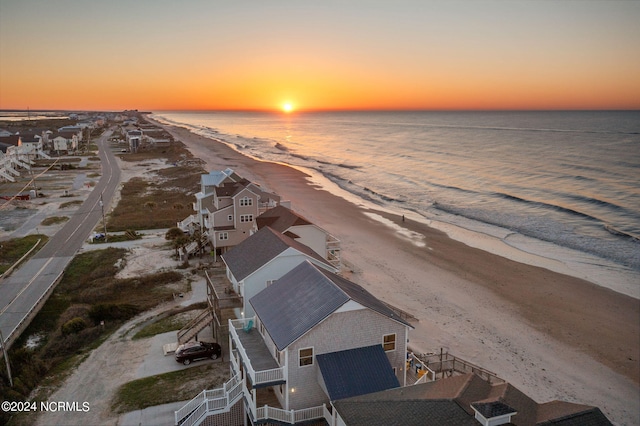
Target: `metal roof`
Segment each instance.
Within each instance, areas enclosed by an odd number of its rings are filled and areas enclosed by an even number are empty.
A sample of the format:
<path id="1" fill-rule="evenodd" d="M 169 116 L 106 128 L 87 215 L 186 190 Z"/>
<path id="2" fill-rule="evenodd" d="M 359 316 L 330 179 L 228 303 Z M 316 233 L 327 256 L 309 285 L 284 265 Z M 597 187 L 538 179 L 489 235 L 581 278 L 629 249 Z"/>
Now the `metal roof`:
<path id="1" fill-rule="evenodd" d="M 201 175 L 201 181 L 202 185 L 207 186 L 217 186 L 221 184 L 225 179 L 229 177 L 233 174 L 233 170 L 229 168 L 222 171 L 212 171 L 208 174 Z"/>
<path id="2" fill-rule="evenodd" d="M 381 344 L 363 347 L 329 353 L 315 355 L 331 401 L 372 393 L 399 387 L 399 382 L 387 357 Z"/>

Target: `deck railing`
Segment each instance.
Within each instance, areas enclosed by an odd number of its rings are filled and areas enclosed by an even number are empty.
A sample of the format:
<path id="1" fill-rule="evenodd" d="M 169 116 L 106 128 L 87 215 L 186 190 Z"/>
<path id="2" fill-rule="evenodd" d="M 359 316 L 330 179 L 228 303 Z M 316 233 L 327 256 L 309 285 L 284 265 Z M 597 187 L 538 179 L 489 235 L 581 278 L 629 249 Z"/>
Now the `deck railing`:
<path id="1" fill-rule="evenodd" d="M 440 377 L 450 376 L 456 374 L 463 374 L 474 373 L 491 384 L 500 383 L 504 383 L 504 380 L 499 377 L 494 373 L 486 369 L 467 361 L 452 355 L 447 352 L 443 352 L 436 354 L 425 354 L 418 356 L 424 364 L 434 371 L 436 376 L 440 375 Z"/>
<path id="2" fill-rule="evenodd" d="M 272 369 L 256 371 L 251 364 L 251 360 L 238 335 L 238 329 L 243 330 L 252 319 L 241 319 L 239 320 L 229 320 L 229 331 L 233 341 L 234 341 L 237 349 L 237 353 L 241 356 L 246 372 L 254 386 L 262 384 L 280 381 L 284 381 L 285 379 L 284 367 Z"/>
<path id="3" fill-rule="evenodd" d="M 321 406 L 298 410 L 286 410 L 265 405 L 256 409 L 255 418 L 257 422 L 268 420 L 274 420 L 280 422 L 291 424 L 295 424 L 322 418 L 325 418 L 326 407 L 324 404 Z"/>
<path id="4" fill-rule="evenodd" d="M 242 394 L 243 384 L 240 375 L 236 375 L 225 383 L 222 388 L 211 390 L 205 390 L 199 394 L 181 408 L 175 412 L 175 425 L 186 426 L 192 426 L 198 423 L 203 416 L 212 414 L 216 411 L 224 410 L 233 405 Z"/>

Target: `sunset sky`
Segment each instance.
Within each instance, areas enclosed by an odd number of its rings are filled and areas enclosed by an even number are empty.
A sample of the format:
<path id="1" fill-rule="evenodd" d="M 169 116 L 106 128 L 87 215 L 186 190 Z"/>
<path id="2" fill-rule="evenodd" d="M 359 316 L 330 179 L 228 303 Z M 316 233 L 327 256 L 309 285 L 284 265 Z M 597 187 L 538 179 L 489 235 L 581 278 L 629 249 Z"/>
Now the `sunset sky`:
<path id="1" fill-rule="evenodd" d="M 150 110 L 179 109 L 280 109 L 287 101 L 296 109 L 638 109 L 640 99 L 640 1 L 356 1 L 344 1 L 80 0 L 0 0 L 0 109 Z"/>

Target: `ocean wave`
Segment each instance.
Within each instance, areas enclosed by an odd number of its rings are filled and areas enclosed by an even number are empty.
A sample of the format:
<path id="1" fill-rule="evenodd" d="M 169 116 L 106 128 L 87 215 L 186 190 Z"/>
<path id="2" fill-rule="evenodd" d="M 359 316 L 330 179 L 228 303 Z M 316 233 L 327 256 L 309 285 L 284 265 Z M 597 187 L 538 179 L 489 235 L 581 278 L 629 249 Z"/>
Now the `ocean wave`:
<path id="1" fill-rule="evenodd" d="M 627 232 L 623 231 L 618 228 L 617 228 L 610 224 L 604 224 L 604 229 L 613 235 L 624 237 L 636 242 L 640 242 L 640 236 Z"/>
<path id="2" fill-rule="evenodd" d="M 530 200 L 509 194 L 497 192 L 494 192 L 493 195 L 507 200 L 514 201 L 537 207 L 547 208 L 552 210 L 569 214 L 583 218 L 601 222 L 599 218 L 591 215 L 571 208 L 548 203 L 540 201 Z"/>
<path id="3" fill-rule="evenodd" d="M 289 149 L 285 146 L 279 142 L 275 144 L 275 148 L 281 151 L 288 152 L 289 152 Z M 256 139 L 255 137 L 254 139 Z"/>

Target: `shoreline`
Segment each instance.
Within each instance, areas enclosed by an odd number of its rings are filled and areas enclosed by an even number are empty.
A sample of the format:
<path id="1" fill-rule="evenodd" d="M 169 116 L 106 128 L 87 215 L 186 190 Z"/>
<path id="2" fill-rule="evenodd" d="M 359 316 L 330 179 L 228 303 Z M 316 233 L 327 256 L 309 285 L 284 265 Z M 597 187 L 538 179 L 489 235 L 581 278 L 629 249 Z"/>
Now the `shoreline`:
<path id="1" fill-rule="evenodd" d="M 345 189 L 319 171 L 284 163 L 261 159 L 238 150 L 236 146 L 217 135 L 211 135 L 189 127 L 183 127 L 179 124 L 170 122 L 164 123 L 157 119 L 146 116 L 161 126 L 179 127 L 195 135 L 224 145 L 239 155 L 261 163 L 279 164 L 299 171 L 304 174 L 310 185 L 329 192 L 365 209 L 384 212 L 408 218 L 444 232 L 451 238 L 470 246 L 522 263 L 543 268 L 566 275 L 585 280 L 634 298 L 640 300 L 640 270 L 636 270 L 602 257 L 524 235 L 499 226 L 456 215 L 439 210 L 419 213 L 412 210 L 406 210 L 400 207 L 394 208 L 386 207 L 352 193 Z"/>
<path id="2" fill-rule="evenodd" d="M 280 164 L 259 161 L 243 155 L 221 142 L 192 133 L 186 128 L 163 124 L 151 119 L 182 141 L 191 153 L 205 162 L 209 170 L 219 170 L 229 167 L 248 179 L 264 186 L 292 202 L 292 208 L 341 240 L 344 263 L 343 274 L 349 279 L 362 285 L 379 298 L 416 316 L 420 320 L 410 335 L 410 346 L 417 352 L 435 351 L 440 347 L 493 371 L 541 402 L 560 399 L 599 406 L 614 421 L 633 425 L 640 408 L 638 401 L 640 329 L 638 300 L 582 279 L 521 263 L 467 245 L 424 223 L 409 219 L 402 222 L 400 215 L 350 202 L 328 191 L 302 171 Z"/>

